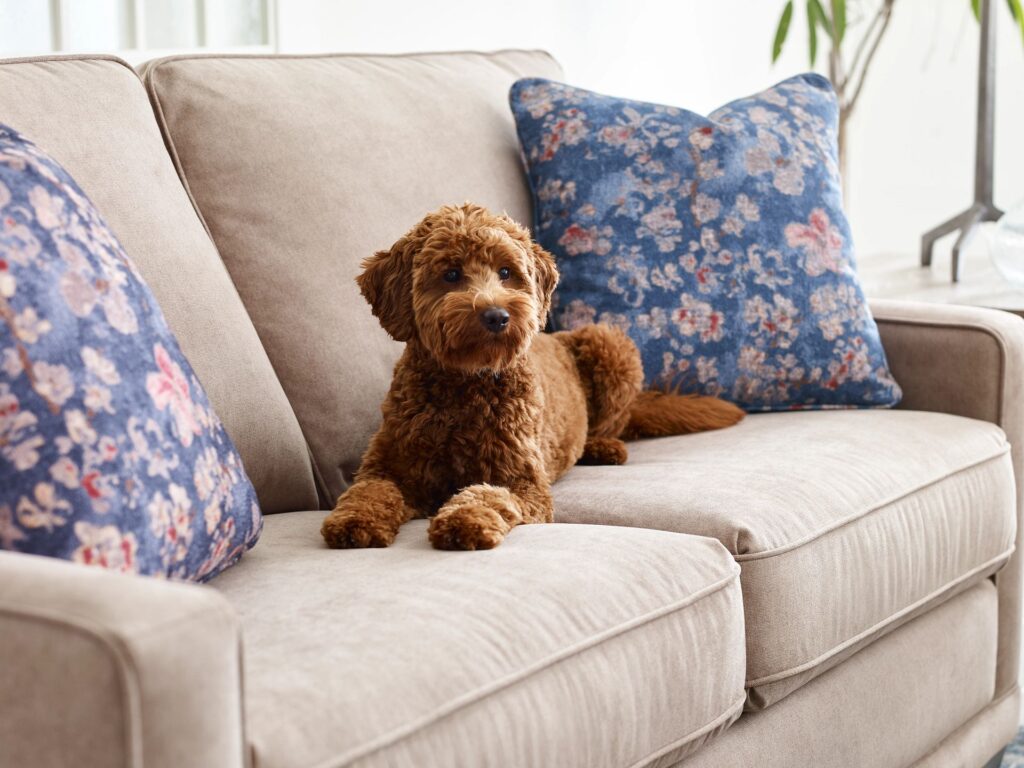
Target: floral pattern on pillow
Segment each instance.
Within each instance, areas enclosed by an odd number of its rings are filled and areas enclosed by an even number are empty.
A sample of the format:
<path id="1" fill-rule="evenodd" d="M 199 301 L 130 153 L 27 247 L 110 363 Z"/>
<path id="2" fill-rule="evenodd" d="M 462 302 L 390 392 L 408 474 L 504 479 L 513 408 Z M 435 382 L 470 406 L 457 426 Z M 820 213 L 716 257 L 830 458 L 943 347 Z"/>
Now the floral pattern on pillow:
<path id="1" fill-rule="evenodd" d="M 170 330 L 150 290 L 90 201 L 62 167 L 16 132 L 0 124 L 0 478 L 0 549 L 58 557 L 115 570 L 176 579 L 207 580 L 237 560 L 256 540 L 263 524 L 256 496 L 235 449 Z"/>
<path id="2" fill-rule="evenodd" d="M 894 405 L 900 397 L 856 275 L 849 227 L 842 209 L 836 158 L 837 104 L 829 82 L 816 74 L 793 77 L 759 94 L 730 103 L 706 117 L 677 108 L 610 97 L 544 79 L 517 81 L 509 94 L 535 203 L 535 237 L 556 256 L 561 275 L 551 319 L 557 331 L 599 321 L 623 328 L 640 347 L 648 385 L 726 397 L 749 410 Z"/>

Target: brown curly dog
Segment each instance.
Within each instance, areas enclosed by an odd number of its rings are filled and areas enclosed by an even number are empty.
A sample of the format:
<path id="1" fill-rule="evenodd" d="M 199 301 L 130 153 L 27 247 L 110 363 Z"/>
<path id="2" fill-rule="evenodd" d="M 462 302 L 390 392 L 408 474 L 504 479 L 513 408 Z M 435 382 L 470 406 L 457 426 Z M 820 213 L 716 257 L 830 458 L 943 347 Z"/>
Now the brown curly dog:
<path id="1" fill-rule="evenodd" d="M 354 482 L 322 524 L 322 535 L 333 548 L 389 546 L 403 523 L 415 516 L 430 517 L 429 538 L 436 548 L 473 550 L 496 547 L 517 524 L 551 522 L 553 513 L 550 485 L 576 463 L 623 464 L 628 457 L 623 438 L 677 434 L 718 428 L 737 423 L 744 415 L 737 407 L 716 398 L 676 396 L 641 390 L 643 376 L 639 351 L 622 331 L 602 324 L 554 334 L 541 334 L 558 276 L 552 256 L 533 242 L 525 230 L 510 219 L 470 204 L 432 212 L 394 245 L 365 261 L 358 283 L 374 314 L 393 339 L 407 342 L 382 409 L 383 424 L 370 443 Z"/>

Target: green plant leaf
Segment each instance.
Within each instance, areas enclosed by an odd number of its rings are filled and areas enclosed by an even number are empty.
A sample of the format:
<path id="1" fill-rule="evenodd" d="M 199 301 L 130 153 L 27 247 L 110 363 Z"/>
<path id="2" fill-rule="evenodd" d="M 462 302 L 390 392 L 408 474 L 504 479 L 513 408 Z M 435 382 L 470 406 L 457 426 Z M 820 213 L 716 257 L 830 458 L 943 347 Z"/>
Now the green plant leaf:
<path id="1" fill-rule="evenodd" d="M 971 0 L 971 9 L 974 16 L 976 20 L 980 22 L 980 0 Z"/>
<path id="2" fill-rule="evenodd" d="M 836 46 L 841 45 L 844 37 L 846 26 L 846 0 L 831 0 L 832 18 L 832 24 L 834 31 L 833 39 Z"/>
<path id="3" fill-rule="evenodd" d="M 807 5 L 807 17 L 809 40 L 809 53 L 810 67 L 813 69 L 815 65 L 817 52 L 817 22 L 813 5 L 814 0 L 808 0 Z"/>
<path id="4" fill-rule="evenodd" d="M 834 39 L 832 23 L 819 0 L 808 0 L 808 13 L 810 17 L 812 7 L 817 22 L 826 33 L 830 39 Z"/>
<path id="5" fill-rule="evenodd" d="M 1022 38 L 1022 43 L 1024 43 L 1024 8 L 1022 8 L 1021 0 L 1007 0 L 1010 11 L 1016 23 L 1020 30 Z"/>
<path id="6" fill-rule="evenodd" d="M 772 63 L 776 62 L 780 55 L 788 32 L 793 11 L 793 4 L 792 0 L 788 0 L 784 9 L 777 28 L 773 44 L 772 55 Z"/>

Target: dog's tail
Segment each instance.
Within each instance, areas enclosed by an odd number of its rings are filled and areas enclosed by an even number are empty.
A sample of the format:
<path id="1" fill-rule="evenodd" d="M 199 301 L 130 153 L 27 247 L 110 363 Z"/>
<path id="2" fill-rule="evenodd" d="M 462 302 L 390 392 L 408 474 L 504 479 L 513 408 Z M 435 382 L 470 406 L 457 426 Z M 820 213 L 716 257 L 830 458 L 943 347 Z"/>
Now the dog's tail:
<path id="1" fill-rule="evenodd" d="M 731 403 L 715 397 L 677 394 L 651 390 L 645 390 L 638 395 L 631 407 L 627 426 L 621 436 L 624 440 L 685 434 L 723 428 L 736 424 L 744 418 L 744 411 Z"/>

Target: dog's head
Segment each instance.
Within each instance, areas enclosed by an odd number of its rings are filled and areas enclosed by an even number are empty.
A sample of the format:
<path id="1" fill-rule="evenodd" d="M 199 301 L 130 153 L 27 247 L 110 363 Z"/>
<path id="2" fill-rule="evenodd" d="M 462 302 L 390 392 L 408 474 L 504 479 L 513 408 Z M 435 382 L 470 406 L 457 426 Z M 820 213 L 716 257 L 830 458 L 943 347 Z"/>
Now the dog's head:
<path id="1" fill-rule="evenodd" d="M 357 280 L 363 295 L 387 332 L 398 341 L 419 341 L 443 367 L 469 372 L 500 371 L 523 354 L 544 325 L 558 274 L 551 256 L 532 241 L 526 230 L 504 215 L 494 215 L 482 207 L 468 203 L 461 206 L 447 206 L 427 216 L 387 251 L 380 251 L 363 263 L 364 270 Z"/>

